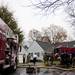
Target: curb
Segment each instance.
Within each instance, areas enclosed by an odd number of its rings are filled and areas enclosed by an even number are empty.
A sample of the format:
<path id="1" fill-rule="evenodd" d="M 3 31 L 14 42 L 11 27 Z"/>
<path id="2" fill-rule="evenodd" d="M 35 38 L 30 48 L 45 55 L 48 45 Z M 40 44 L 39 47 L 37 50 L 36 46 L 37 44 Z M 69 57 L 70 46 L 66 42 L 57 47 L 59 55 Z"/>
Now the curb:
<path id="1" fill-rule="evenodd" d="M 70 68 L 70 69 L 58 67 L 52 66 L 54 67 L 50 66 L 49 67 L 45 66 L 38 66 L 36 65 L 36 69 L 37 68 L 43 68 L 52 69 L 56 69 L 64 71 L 75 71 L 75 68 Z M 29 67 L 29 65 L 17 65 L 18 68 L 28 68 Z M 35 67 L 35 66 L 31 65 L 30 66 L 30 67 Z"/>

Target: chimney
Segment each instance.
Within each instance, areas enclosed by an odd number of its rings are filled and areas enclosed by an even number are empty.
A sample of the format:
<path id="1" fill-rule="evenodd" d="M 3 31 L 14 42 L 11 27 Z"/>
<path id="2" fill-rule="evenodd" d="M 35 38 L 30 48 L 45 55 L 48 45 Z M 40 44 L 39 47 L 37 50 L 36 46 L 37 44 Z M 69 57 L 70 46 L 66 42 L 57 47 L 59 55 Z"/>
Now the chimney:
<path id="1" fill-rule="evenodd" d="M 47 36 L 43 36 L 41 40 L 43 42 L 48 42 L 46 43 L 50 42 L 49 38 Z"/>

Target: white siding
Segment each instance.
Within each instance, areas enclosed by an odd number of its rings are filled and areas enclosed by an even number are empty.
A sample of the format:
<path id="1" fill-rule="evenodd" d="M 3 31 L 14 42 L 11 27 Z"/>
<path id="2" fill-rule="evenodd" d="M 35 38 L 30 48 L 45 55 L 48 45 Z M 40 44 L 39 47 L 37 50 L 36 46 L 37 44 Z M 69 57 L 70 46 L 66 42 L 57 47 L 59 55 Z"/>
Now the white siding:
<path id="1" fill-rule="evenodd" d="M 28 53 L 33 53 L 34 54 L 39 52 L 39 56 L 38 59 L 43 60 L 43 53 L 44 51 L 36 41 L 34 41 L 28 50 Z"/>
<path id="2" fill-rule="evenodd" d="M 18 57 L 19 63 L 23 63 L 23 56 L 25 53 L 25 61 L 26 63 L 28 53 L 27 52 L 22 46 L 21 53 L 19 50 L 18 55 Z"/>

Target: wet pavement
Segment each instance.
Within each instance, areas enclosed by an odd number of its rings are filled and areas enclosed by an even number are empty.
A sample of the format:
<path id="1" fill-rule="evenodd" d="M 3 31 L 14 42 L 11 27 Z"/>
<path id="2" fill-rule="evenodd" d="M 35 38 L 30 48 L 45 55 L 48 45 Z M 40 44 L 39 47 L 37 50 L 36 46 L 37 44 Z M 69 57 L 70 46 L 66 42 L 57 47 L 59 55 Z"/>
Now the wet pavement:
<path id="1" fill-rule="evenodd" d="M 5 75 L 75 75 L 75 74 L 74 70 L 73 72 L 71 71 L 64 71 L 53 69 L 43 69 L 41 68 L 39 73 L 35 73 L 31 74 L 33 73 L 28 74 L 26 73 L 26 69 L 24 68 L 18 68 L 15 72 L 9 73 L 11 72 L 6 73 L 8 72 L 5 72 Z M 1 75 L 1 74 L 0 73 L 0 75 Z"/>

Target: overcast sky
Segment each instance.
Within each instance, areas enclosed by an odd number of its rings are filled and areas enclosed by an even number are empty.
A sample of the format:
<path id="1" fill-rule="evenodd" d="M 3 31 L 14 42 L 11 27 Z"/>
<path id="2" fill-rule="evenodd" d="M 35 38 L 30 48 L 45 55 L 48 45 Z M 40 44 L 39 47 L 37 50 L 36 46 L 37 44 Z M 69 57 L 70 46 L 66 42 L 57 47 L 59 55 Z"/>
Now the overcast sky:
<path id="1" fill-rule="evenodd" d="M 0 0 L 1 5 L 7 5 L 10 10 L 13 11 L 14 15 L 14 16 L 16 19 L 18 23 L 18 25 L 24 33 L 26 38 L 27 35 L 28 37 L 27 33 L 28 34 L 30 30 L 34 28 L 35 29 L 41 30 L 42 27 L 47 27 L 51 24 L 59 25 L 65 28 L 68 32 L 68 34 L 72 36 L 73 39 L 72 31 L 71 27 L 68 25 L 69 24 L 65 22 L 65 14 L 66 16 L 65 12 L 63 12 L 60 10 L 59 14 L 58 11 L 56 15 L 51 15 L 47 16 L 39 15 L 39 14 L 38 10 L 33 7 L 25 7 L 30 4 L 30 0 Z"/>

